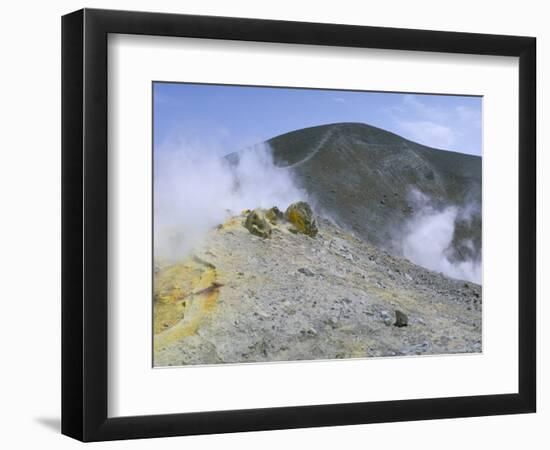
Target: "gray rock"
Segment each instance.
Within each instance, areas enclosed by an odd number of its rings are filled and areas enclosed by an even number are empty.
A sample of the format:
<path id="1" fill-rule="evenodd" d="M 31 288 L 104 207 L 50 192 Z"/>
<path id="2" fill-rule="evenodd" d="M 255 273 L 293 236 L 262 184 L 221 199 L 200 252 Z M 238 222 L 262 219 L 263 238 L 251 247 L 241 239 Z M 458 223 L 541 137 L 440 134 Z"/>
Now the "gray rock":
<path id="1" fill-rule="evenodd" d="M 284 215 L 279 209 L 276 205 L 268 210 L 267 211 L 265 215 L 266 219 L 272 224 L 277 224 L 279 220 L 283 219 Z"/>
<path id="2" fill-rule="evenodd" d="M 382 311 L 380 314 L 381 317 L 383 321 L 386 326 L 390 326 L 392 323 L 392 319 L 390 313 L 386 311 Z"/>
<path id="3" fill-rule="evenodd" d="M 395 313 L 396 319 L 394 325 L 394 326 L 399 327 L 404 327 L 408 325 L 408 318 L 406 314 L 399 310 L 396 310 Z"/>
<path id="4" fill-rule="evenodd" d="M 294 225 L 295 229 L 299 232 L 314 238 L 318 232 L 318 228 L 311 208 L 308 203 L 301 201 L 290 205 L 285 212 L 285 218 Z"/>
<path id="5" fill-rule="evenodd" d="M 305 275 L 305 276 L 312 277 L 316 274 L 310 270 L 310 269 L 302 267 L 303 268 L 299 268 L 298 271 L 299 272 Z"/>
<path id="6" fill-rule="evenodd" d="M 251 233 L 260 237 L 265 238 L 270 238 L 272 230 L 270 225 L 265 217 L 265 215 L 261 209 L 256 209 L 249 212 L 246 218 L 244 225 Z"/>

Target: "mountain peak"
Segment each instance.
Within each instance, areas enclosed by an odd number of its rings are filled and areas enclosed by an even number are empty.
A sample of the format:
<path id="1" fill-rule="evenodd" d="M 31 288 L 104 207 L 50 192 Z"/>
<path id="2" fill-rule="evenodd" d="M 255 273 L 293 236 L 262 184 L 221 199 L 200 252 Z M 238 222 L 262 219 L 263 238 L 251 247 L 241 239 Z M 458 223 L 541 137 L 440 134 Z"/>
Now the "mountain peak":
<path id="1" fill-rule="evenodd" d="M 408 140 L 393 133 L 365 123 L 344 122 L 314 126 L 282 134 L 267 141 L 276 166 L 290 170 L 294 179 L 307 192 L 314 207 L 331 218 L 342 227 L 381 247 L 396 251 L 395 233 L 416 216 L 425 205 L 418 205 L 411 194 L 419 193 L 429 200 L 431 209 L 441 210 L 448 206 L 476 211 L 474 215 L 465 219 L 458 214 L 455 233 L 449 252 L 451 260 L 479 259 L 481 255 L 481 157 L 435 149 Z M 239 152 L 226 157 L 230 161 L 237 162 Z"/>

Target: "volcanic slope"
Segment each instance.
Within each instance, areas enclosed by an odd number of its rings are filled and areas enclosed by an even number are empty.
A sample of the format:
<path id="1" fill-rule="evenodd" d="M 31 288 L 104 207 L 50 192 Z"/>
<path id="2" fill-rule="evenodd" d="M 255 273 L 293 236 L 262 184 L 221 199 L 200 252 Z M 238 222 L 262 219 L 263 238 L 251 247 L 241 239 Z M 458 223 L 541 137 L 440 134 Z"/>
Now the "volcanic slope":
<path id="1" fill-rule="evenodd" d="M 481 259 L 481 157 L 431 148 L 411 141 L 377 127 L 359 123 L 338 123 L 297 130 L 273 138 L 267 141 L 273 152 L 274 161 L 277 166 L 292 170 L 298 183 L 308 194 L 316 210 L 329 216 L 344 228 L 382 248 L 389 248 L 392 241 L 406 222 L 416 213 L 419 207 L 411 198 L 411 193 L 417 191 L 425 195 L 436 209 L 451 205 L 469 209 L 471 215 L 457 218 L 450 257 L 456 260 Z M 227 158 L 231 161 L 236 161 L 240 153 L 233 153 Z"/>
<path id="2" fill-rule="evenodd" d="M 412 264 L 406 259 L 394 257 L 323 218 L 317 220 L 318 233 L 313 237 L 298 232 L 283 219 L 271 225 L 268 239 L 257 236 L 246 229 L 246 213 L 234 217 L 209 232 L 204 246 L 194 254 L 176 262 L 155 261 L 154 328 L 154 366 L 283 361 L 481 352 L 481 289 L 479 285 L 450 279 Z"/>

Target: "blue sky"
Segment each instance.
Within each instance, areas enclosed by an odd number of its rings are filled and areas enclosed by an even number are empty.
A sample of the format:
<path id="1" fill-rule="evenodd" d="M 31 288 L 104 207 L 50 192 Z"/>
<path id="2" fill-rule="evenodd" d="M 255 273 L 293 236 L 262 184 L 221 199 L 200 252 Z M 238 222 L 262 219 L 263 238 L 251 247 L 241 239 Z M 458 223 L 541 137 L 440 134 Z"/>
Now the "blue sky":
<path id="1" fill-rule="evenodd" d="M 289 131 L 322 124 L 344 122 L 362 122 L 388 130 L 409 139 L 433 147 L 481 156 L 482 146 L 481 109 L 482 99 L 477 97 L 328 90 L 299 89 L 168 83 L 153 83 L 154 115 L 154 148 L 170 147 L 176 142 L 192 142 L 196 148 L 212 148 L 221 154 L 229 153 L 255 144 Z"/>

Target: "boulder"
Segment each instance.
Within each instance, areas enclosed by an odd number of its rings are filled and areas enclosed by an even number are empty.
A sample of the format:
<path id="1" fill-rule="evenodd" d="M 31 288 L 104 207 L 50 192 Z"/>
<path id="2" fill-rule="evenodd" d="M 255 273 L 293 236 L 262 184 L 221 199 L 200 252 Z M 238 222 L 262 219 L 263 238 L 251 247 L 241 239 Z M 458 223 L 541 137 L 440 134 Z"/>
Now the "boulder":
<path id="1" fill-rule="evenodd" d="M 386 326 L 390 326 L 392 324 L 392 320 L 389 312 L 387 311 L 381 311 L 380 315 L 383 321 Z"/>
<path id="2" fill-rule="evenodd" d="M 399 327 L 403 327 L 408 325 L 408 318 L 406 314 L 401 311 L 397 310 L 395 312 L 396 320 L 394 324 L 394 326 Z"/>
<path id="3" fill-rule="evenodd" d="M 273 225 L 277 224 L 278 220 L 282 219 L 284 216 L 277 206 L 275 206 L 266 211 L 265 218 Z"/>
<path id="4" fill-rule="evenodd" d="M 302 267 L 303 268 L 299 268 L 298 271 L 299 272 L 305 275 L 305 276 L 312 277 L 316 274 L 313 272 L 308 268 Z"/>
<path id="5" fill-rule="evenodd" d="M 246 228 L 253 234 L 260 237 L 265 238 L 270 238 L 272 230 L 270 225 L 267 220 L 264 213 L 261 209 L 256 209 L 249 212 L 244 223 L 245 228 Z"/>
<path id="6" fill-rule="evenodd" d="M 299 232 L 312 237 L 317 236 L 318 230 L 312 210 L 308 203 L 301 201 L 292 204 L 288 207 L 285 213 L 285 218 L 294 225 L 294 226 Z"/>

